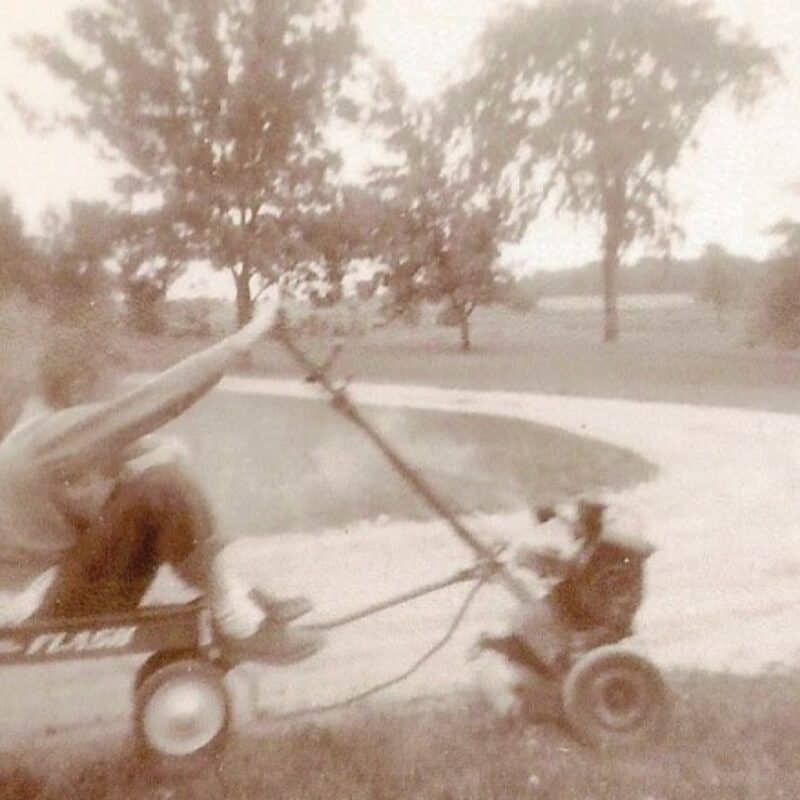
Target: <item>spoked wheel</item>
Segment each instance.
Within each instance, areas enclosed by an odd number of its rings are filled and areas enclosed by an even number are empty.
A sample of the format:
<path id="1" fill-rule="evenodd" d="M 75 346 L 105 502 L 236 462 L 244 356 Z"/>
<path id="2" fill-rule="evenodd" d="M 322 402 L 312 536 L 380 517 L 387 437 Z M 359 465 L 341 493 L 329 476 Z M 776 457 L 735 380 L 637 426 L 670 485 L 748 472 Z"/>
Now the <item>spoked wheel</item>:
<path id="1" fill-rule="evenodd" d="M 565 719 L 576 736 L 587 744 L 609 749 L 630 747 L 657 740 L 663 734 L 669 714 L 667 690 L 661 674 L 653 664 L 640 656 L 614 648 L 608 647 L 592 651 L 575 663 L 567 675 L 562 687 L 562 703 Z"/>
<path id="2" fill-rule="evenodd" d="M 222 671 L 210 663 L 196 659 L 184 658 L 167 664 L 153 671 L 141 681 L 136 693 L 135 704 L 135 733 L 140 753 L 160 772 L 172 774 L 187 774 L 205 766 L 224 746 L 231 716 L 230 701 L 224 684 Z"/>

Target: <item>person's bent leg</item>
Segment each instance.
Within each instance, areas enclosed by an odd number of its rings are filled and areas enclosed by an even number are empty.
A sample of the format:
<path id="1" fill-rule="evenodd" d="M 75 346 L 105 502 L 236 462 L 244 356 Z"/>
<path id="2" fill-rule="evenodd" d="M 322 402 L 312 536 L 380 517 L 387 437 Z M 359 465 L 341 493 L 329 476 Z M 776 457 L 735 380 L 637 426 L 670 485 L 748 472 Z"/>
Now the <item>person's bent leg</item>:
<path id="1" fill-rule="evenodd" d="M 214 516 L 203 491 L 187 475 L 175 470 L 171 476 L 171 491 L 169 495 L 169 522 L 161 532 L 159 539 L 159 554 L 164 562 L 171 564 L 181 578 L 207 595 L 216 628 L 224 640 L 224 650 L 232 660 L 266 659 L 275 662 L 292 662 L 306 657 L 319 649 L 321 636 L 308 630 L 288 629 L 285 624 L 310 610 L 311 605 L 305 597 L 279 598 L 247 586 L 221 555 L 225 544 L 217 534 Z"/>
<path id="2" fill-rule="evenodd" d="M 263 659 L 275 661 L 294 661 L 312 654 L 319 646 L 321 637 L 308 631 L 289 630 L 285 625 L 286 619 L 308 609 L 309 603 L 301 597 L 284 600 L 252 592 L 219 556 L 223 546 L 217 535 L 214 516 L 203 491 L 179 465 L 165 464 L 151 467 L 117 487 L 95 525 L 85 532 L 78 545 L 61 566 L 37 616 L 46 618 L 132 612 L 138 607 L 161 566 L 168 563 L 185 582 L 207 595 L 216 627 L 232 660 Z"/>
<path id="3" fill-rule="evenodd" d="M 77 544 L 61 564 L 36 616 L 50 618 L 57 618 L 130 612 L 139 605 L 160 566 L 158 551 L 159 511 L 149 482 L 138 480 L 118 487 L 109 499 L 97 520 L 82 533 Z"/>

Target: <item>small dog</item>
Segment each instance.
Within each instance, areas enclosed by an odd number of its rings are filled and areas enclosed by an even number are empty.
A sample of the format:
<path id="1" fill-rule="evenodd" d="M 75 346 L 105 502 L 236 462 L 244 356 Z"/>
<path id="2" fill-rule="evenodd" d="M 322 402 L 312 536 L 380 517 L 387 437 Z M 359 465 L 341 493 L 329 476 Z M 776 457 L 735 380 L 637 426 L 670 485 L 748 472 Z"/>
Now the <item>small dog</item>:
<path id="1" fill-rule="evenodd" d="M 597 646 L 617 642 L 631 634 L 633 618 L 642 600 L 644 562 L 654 549 L 640 537 L 641 522 L 630 509 L 582 499 L 572 507 L 543 507 L 533 510 L 538 530 L 544 541 L 539 546 L 521 545 L 513 558 L 516 566 L 535 575 L 542 595 L 532 603 L 517 607 L 497 631 L 482 634 L 472 653 L 478 660 L 478 688 L 496 714 L 509 721 L 523 719 L 531 721 L 558 713 L 558 691 L 561 678 L 577 658 Z"/>

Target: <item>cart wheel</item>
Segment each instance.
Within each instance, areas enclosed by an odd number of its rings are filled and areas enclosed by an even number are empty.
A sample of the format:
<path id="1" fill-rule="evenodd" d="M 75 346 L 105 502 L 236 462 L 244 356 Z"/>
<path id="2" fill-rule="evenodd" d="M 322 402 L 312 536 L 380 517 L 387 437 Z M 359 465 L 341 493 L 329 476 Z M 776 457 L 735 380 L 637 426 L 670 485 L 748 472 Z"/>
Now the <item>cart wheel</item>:
<path id="1" fill-rule="evenodd" d="M 561 695 L 565 719 L 578 739 L 587 744 L 607 749 L 631 747 L 656 740 L 663 734 L 669 713 L 666 686 L 660 673 L 652 663 L 640 656 L 611 647 L 603 647 L 592 651 L 578 660 L 569 671 L 562 686 Z"/>
<path id="2" fill-rule="evenodd" d="M 147 678 L 164 667 L 171 663 L 183 660 L 199 660 L 195 650 L 183 649 L 185 650 L 166 650 L 153 653 L 140 667 L 135 677 L 134 691 L 136 695 Z"/>
<path id="3" fill-rule="evenodd" d="M 141 681 L 135 696 L 135 735 L 139 753 L 162 774 L 186 774 L 205 766 L 224 746 L 231 715 L 230 700 L 223 681 L 223 672 L 211 663 L 194 658 L 185 658 L 167 664 L 153 671 Z"/>

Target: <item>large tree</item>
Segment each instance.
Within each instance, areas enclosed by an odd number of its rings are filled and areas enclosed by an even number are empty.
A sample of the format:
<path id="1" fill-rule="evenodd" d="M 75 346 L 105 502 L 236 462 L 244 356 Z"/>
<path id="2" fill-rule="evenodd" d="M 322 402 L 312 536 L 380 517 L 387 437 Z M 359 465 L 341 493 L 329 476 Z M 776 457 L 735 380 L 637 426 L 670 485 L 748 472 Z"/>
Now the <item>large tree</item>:
<path id="1" fill-rule="evenodd" d="M 379 199 L 366 188 L 358 185 L 347 184 L 335 188 L 324 201 L 321 196 L 316 208 L 307 211 L 295 220 L 299 240 L 292 255 L 297 266 L 294 271 L 295 282 L 316 305 L 327 306 L 338 302 L 344 297 L 344 282 L 353 261 L 373 253 L 381 215 Z"/>
<path id="2" fill-rule="evenodd" d="M 151 255 L 164 257 L 155 245 L 181 240 L 188 254 L 229 271 L 235 284 L 239 323 L 248 321 L 259 284 L 275 282 L 286 265 L 281 260 L 297 209 L 312 205 L 319 186 L 339 162 L 326 145 L 325 128 L 342 82 L 360 49 L 354 18 L 358 0 L 102 0 L 75 11 L 70 18 L 72 41 L 33 37 L 26 42 L 29 53 L 72 89 L 77 109 L 63 120 L 93 137 L 109 156 L 123 165 L 116 187 L 129 199 L 129 209 L 158 213 L 161 234 L 145 240 L 155 246 Z M 174 236 L 164 236 L 164 226 L 171 226 Z"/>
<path id="3" fill-rule="evenodd" d="M 489 186 L 478 181 L 469 164 L 461 158 L 458 143 L 459 132 L 450 127 L 447 99 L 438 99 L 423 103 L 415 103 L 388 73 L 383 86 L 379 119 L 389 133 L 386 141 L 391 157 L 388 164 L 373 169 L 371 187 L 381 201 L 382 220 L 374 240 L 375 253 L 387 266 L 384 276 L 390 315 L 402 315 L 425 302 L 444 303 L 442 320 L 459 328 L 461 349 L 468 352 L 472 346 L 470 321 L 475 308 L 496 299 L 503 274 L 497 264 L 504 217 L 504 206 Z"/>
<path id="4" fill-rule="evenodd" d="M 666 245 L 677 231 L 667 180 L 693 135 L 703 113 L 719 95 L 730 94 L 740 107 L 753 103 L 763 91 L 765 79 L 778 68 L 771 52 L 712 13 L 709 3 L 689 0 L 544 0 L 535 6 L 515 6 L 489 24 L 479 43 L 479 65 L 458 90 L 465 120 L 472 124 L 475 162 L 483 172 L 501 177 L 519 212 L 518 233 L 529 227 L 531 212 L 553 197 L 557 210 L 600 220 L 603 227 L 602 256 L 605 308 L 605 340 L 618 339 L 617 275 L 623 251 L 636 240 Z"/>

